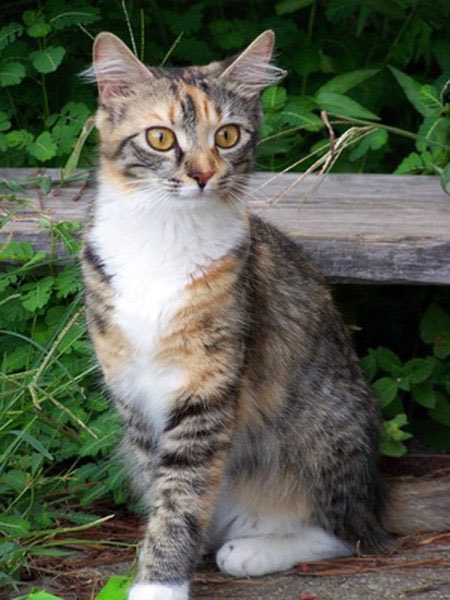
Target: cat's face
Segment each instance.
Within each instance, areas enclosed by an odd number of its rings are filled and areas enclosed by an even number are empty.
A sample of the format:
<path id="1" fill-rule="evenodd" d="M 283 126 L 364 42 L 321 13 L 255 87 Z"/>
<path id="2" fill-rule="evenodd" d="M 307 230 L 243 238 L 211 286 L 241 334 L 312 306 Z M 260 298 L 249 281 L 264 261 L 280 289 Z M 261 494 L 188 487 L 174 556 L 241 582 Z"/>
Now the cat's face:
<path id="1" fill-rule="evenodd" d="M 101 171 L 116 183 L 127 189 L 163 190 L 168 198 L 206 200 L 214 195 L 229 201 L 239 197 L 253 163 L 261 115 L 259 91 L 278 80 L 285 73 L 269 64 L 273 46 L 273 32 L 265 32 L 235 59 L 200 67 L 181 69 L 148 69 L 112 34 L 99 34 L 94 47 L 94 61 L 93 72 L 99 85 L 99 109 L 97 115 L 97 124 L 101 141 Z"/>

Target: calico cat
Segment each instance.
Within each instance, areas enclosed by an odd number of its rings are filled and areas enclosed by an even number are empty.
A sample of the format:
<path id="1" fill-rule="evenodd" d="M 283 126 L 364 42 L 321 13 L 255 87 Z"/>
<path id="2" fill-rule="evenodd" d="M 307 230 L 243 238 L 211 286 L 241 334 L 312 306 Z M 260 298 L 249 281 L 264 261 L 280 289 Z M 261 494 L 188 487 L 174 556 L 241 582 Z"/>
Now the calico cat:
<path id="1" fill-rule="evenodd" d="M 377 464 L 381 422 L 376 399 L 366 382 L 347 333 L 321 274 L 297 245 L 274 227 L 247 213 L 244 201 L 248 177 L 254 162 L 261 115 L 259 92 L 282 78 L 286 73 L 270 64 L 275 34 L 267 30 L 236 57 L 206 66 L 182 69 L 148 68 L 114 35 L 102 32 L 95 40 L 92 74 L 98 83 L 99 101 L 96 123 L 101 138 L 97 196 L 82 256 L 89 330 L 108 388 L 124 423 L 124 446 L 133 479 L 150 509 L 137 579 L 129 594 L 130 600 L 187 600 L 190 580 L 201 553 L 214 550 L 218 565 L 225 573 L 239 576 L 260 575 L 290 568 L 298 562 L 342 556 L 384 544 L 386 534 L 381 523 L 385 495 Z"/>

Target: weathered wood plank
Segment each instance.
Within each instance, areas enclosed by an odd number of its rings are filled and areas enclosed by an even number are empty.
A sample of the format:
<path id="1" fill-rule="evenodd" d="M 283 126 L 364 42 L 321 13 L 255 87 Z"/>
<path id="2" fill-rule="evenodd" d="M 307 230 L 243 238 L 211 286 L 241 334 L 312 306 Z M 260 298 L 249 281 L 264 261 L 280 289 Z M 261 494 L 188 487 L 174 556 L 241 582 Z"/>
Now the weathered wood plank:
<path id="1" fill-rule="evenodd" d="M 299 185 L 292 187 L 299 174 L 272 175 L 266 172 L 253 175 L 249 203 L 251 210 L 276 225 L 302 243 L 306 250 L 317 262 L 327 277 L 334 281 L 346 282 L 450 284 L 450 198 L 442 191 L 437 177 L 425 176 L 359 175 L 328 175 L 320 182 L 315 175 L 306 177 Z M 86 187 L 79 195 L 81 183 L 54 188 L 47 196 L 37 188 L 27 189 L 28 205 L 18 207 L 16 202 L 2 201 L 0 210 L 3 215 L 13 207 L 19 212 L 0 232 L 0 239 L 28 239 L 37 249 L 48 248 L 49 237 L 47 232 L 39 230 L 38 225 L 41 215 L 54 222 L 65 220 L 76 220 L 84 222 L 95 191 L 93 185 Z M 19 169 L 0 169 L 0 179 L 9 181 L 31 175 L 31 170 Z M 47 170 L 52 179 L 59 180 L 59 171 Z"/>

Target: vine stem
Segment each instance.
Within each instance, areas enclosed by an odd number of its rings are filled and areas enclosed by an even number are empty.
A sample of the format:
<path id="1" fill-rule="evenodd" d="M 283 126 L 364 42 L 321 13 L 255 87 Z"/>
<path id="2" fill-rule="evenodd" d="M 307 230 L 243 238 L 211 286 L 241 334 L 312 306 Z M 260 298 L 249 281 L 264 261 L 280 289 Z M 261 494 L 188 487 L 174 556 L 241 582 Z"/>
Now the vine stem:
<path id="1" fill-rule="evenodd" d="M 430 145 L 442 148 L 446 150 L 450 150 L 450 146 L 431 140 L 419 135 L 393 126 L 376 123 L 366 120 L 349 117 L 334 113 L 327 113 L 331 116 L 342 120 L 342 123 L 348 123 L 364 125 L 370 125 L 376 128 L 383 129 L 390 132 L 418 141 L 422 141 Z"/>
<path id="2" fill-rule="evenodd" d="M 328 112 L 327 115 L 339 119 L 338 121 L 330 121 L 330 124 L 334 125 L 341 124 L 355 124 L 371 126 L 375 128 L 382 129 L 392 133 L 418 141 L 422 141 L 430 145 L 442 148 L 446 150 L 450 150 L 450 146 L 425 138 L 417 134 L 392 126 L 365 120 L 349 117 L 335 113 Z M 277 138 L 305 129 L 312 124 L 307 124 L 291 128 L 271 135 L 259 140 L 258 145 Z"/>

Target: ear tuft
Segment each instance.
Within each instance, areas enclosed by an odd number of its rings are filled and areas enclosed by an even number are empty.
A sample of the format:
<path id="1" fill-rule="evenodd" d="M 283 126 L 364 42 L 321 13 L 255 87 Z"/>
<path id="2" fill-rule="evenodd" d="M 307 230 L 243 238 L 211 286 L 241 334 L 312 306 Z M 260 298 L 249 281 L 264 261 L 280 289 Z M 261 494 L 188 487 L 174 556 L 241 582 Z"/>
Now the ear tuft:
<path id="1" fill-rule="evenodd" d="M 114 34 L 107 32 L 101 32 L 95 39 L 93 47 L 93 64 L 90 68 L 83 72 L 82 77 L 89 82 L 97 81 L 99 96 L 102 101 L 107 101 L 114 97 L 126 97 L 132 93 L 132 85 L 152 76 L 148 68 L 142 63 L 137 58 L 125 44 Z"/>
<path id="2" fill-rule="evenodd" d="M 265 88 L 274 85 L 287 75 L 286 71 L 271 64 L 275 39 L 275 33 L 271 30 L 267 30 L 261 34 L 229 65 L 221 75 L 222 80 L 226 78 L 236 82 L 241 93 L 246 96 L 252 96 L 256 95 Z"/>

